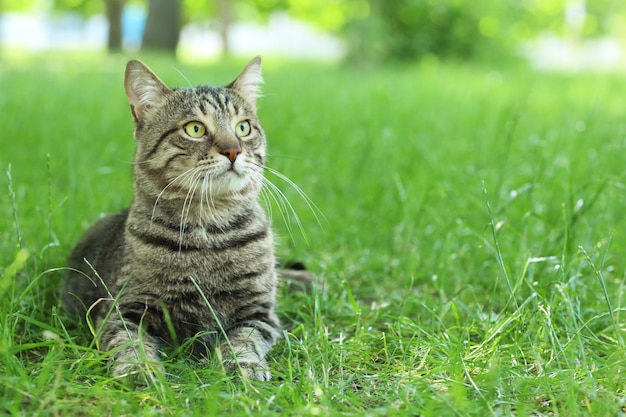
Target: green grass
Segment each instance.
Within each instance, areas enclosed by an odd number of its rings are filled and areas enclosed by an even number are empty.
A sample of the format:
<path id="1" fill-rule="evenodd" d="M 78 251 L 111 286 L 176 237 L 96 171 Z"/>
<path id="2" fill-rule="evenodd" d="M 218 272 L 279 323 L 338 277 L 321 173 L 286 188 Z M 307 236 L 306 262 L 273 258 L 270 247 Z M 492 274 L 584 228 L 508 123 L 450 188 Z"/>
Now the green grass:
<path id="1" fill-rule="evenodd" d="M 222 373 L 215 360 L 200 364 L 175 351 L 166 363 L 168 378 L 137 390 L 110 377 L 105 354 L 97 351 L 88 330 L 80 329 L 57 308 L 56 290 L 67 254 L 84 229 L 101 213 L 121 209 L 131 200 L 132 122 L 121 83 L 126 57 L 64 55 L 59 57 L 4 57 L 0 71 L 0 414 L 45 415 L 371 415 L 469 416 L 620 415 L 626 403 L 626 364 L 624 303 L 626 224 L 625 215 L 626 77 L 607 74 L 551 74 L 450 65 L 359 70 L 265 59 L 265 94 L 259 110 L 270 142 L 270 166 L 287 175 L 309 195 L 325 217 L 319 225 L 306 203 L 287 184 L 268 174 L 289 198 L 304 226 L 305 238 L 291 216 L 285 222 L 275 206 L 272 217 L 280 240 L 279 255 L 304 260 L 321 278 L 314 295 L 281 293 L 279 313 L 288 333 L 269 355 L 275 380 L 265 383 L 242 383 Z M 230 82 L 244 62 L 190 66 L 148 56 L 145 60 L 170 85 Z"/>

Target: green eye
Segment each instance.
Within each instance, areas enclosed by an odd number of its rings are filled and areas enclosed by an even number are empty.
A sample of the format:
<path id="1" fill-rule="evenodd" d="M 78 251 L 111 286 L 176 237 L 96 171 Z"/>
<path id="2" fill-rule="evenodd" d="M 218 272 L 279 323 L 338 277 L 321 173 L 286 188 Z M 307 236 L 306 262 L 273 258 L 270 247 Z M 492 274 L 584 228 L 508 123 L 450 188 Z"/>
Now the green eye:
<path id="1" fill-rule="evenodd" d="M 200 138 L 204 136 L 206 132 L 206 130 L 205 126 L 201 123 L 197 121 L 193 121 L 188 123 L 183 126 L 185 132 L 191 137 L 196 139 Z"/>
<path id="2" fill-rule="evenodd" d="M 241 137 L 245 137 L 251 134 L 251 127 L 249 122 L 247 121 L 242 121 L 237 124 L 235 129 L 236 131 L 237 136 Z"/>

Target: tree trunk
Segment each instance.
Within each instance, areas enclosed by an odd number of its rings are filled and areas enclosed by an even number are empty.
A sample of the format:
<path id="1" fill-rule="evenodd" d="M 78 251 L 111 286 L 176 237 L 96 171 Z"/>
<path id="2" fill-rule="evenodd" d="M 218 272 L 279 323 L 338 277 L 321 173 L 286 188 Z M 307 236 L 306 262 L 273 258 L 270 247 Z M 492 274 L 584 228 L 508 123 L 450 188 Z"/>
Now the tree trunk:
<path id="1" fill-rule="evenodd" d="M 180 4 L 179 0 L 148 0 L 148 15 L 142 45 L 142 50 L 157 50 L 175 53 L 179 38 L 180 26 Z"/>
<path id="2" fill-rule="evenodd" d="M 122 50 L 122 31 L 121 24 L 122 14 L 125 2 L 125 0 L 106 0 L 107 17 L 109 22 L 108 43 L 108 52 L 117 52 Z"/>
<path id="3" fill-rule="evenodd" d="M 230 53 L 230 44 L 229 35 L 232 19 L 231 0 L 218 0 L 219 31 L 220 38 L 222 45 L 222 55 L 227 57 Z"/>

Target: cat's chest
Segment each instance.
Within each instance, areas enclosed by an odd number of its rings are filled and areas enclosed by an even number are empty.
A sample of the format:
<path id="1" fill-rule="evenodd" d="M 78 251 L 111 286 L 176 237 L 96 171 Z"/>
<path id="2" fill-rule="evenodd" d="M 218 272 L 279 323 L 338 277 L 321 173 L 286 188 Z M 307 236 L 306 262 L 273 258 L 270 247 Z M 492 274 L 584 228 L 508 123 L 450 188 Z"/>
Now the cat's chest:
<path id="1" fill-rule="evenodd" d="M 218 277 L 250 268 L 262 258 L 273 257 L 273 241 L 270 227 L 265 222 L 255 222 L 244 228 L 233 228 L 229 230 L 218 230 L 198 227 L 179 230 L 140 229 L 131 226 L 127 230 L 127 243 L 126 264 L 133 274 L 148 277 L 158 276 L 167 279 L 168 277 L 193 276 L 204 279 L 208 277 Z"/>

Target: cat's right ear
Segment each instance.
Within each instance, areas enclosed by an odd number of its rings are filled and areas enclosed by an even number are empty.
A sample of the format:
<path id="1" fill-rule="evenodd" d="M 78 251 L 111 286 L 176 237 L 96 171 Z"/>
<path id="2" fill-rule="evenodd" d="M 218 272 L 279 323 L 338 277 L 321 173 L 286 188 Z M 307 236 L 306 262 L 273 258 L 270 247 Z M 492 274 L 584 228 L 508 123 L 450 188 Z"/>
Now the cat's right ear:
<path id="1" fill-rule="evenodd" d="M 144 64 L 140 61 L 136 60 L 131 60 L 127 65 L 125 72 L 125 78 L 124 82 L 125 90 L 131 109 L 132 114 L 135 122 L 136 123 L 143 119 L 149 111 L 164 102 L 165 97 L 171 90 Z"/>

